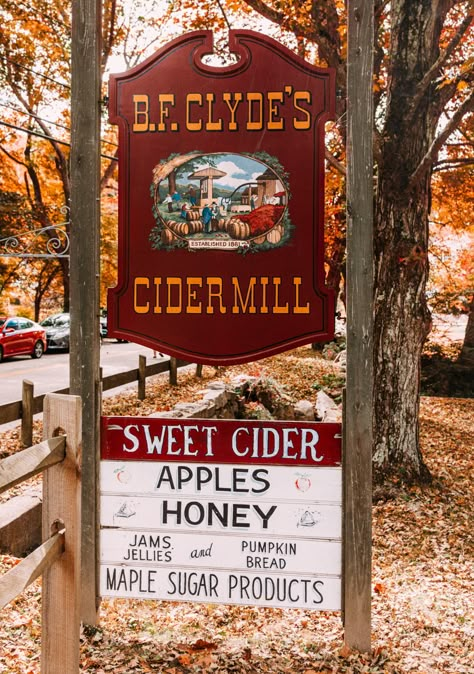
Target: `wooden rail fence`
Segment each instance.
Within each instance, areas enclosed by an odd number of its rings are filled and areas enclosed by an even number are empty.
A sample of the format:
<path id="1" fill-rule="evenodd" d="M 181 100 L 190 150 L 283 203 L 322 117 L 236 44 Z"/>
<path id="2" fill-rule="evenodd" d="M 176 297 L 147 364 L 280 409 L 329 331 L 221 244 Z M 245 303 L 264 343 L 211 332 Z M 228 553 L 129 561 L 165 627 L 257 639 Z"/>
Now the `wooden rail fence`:
<path id="1" fill-rule="evenodd" d="M 44 440 L 0 461 L 0 492 L 6 491 L 15 485 L 43 471 L 43 489 L 42 544 L 16 566 L 0 577 L 0 609 L 18 596 L 37 578 L 42 574 L 42 623 L 41 674 L 73 674 L 79 671 L 80 607 L 80 552 L 81 484 L 80 455 L 81 433 L 81 397 L 56 394 L 47 394 L 44 398 Z"/>
<path id="2" fill-rule="evenodd" d="M 146 379 L 151 376 L 169 371 L 170 384 L 177 385 L 177 369 L 189 365 L 186 361 L 174 358 L 165 361 L 146 365 L 146 356 L 140 355 L 138 368 L 133 369 L 105 377 L 101 377 L 102 391 L 110 390 L 131 383 L 138 382 L 137 396 L 140 400 L 144 400 L 146 396 Z M 0 425 L 21 419 L 21 440 L 23 447 L 28 447 L 32 444 L 33 422 L 34 415 L 43 412 L 44 399 L 47 394 L 34 396 L 34 385 L 31 381 L 23 380 L 22 400 L 9 403 L 0 406 Z M 69 387 L 53 392 L 57 394 L 69 394 Z M 196 374 L 200 375 L 199 365 Z"/>

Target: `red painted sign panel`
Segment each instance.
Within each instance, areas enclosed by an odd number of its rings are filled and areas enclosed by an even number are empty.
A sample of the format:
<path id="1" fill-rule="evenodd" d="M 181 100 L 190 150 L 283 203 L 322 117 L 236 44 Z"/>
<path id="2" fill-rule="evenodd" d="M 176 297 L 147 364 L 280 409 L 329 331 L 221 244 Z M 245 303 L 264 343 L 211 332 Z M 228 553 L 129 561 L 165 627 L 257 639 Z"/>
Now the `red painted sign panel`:
<path id="1" fill-rule="evenodd" d="M 102 417 L 101 460 L 188 462 L 234 464 L 261 464 L 287 466 L 303 465 L 324 467 L 341 465 L 341 424 L 291 421 L 264 421 L 201 419 L 171 419 L 147 417 Z"/>
<path id="2" fill-rule="evenodd" d="M 334 71 L 312 66 L 275 41 L 255 32 L 238 30 L 230 32 L 230 48 L 236 63 L 222 68 L 207 64 L 206 57 L 212 54 L 212 32 L 201 31 L 182 36 L 166 45 L 140 66 L 110 79 L 110 121 L 119 125 L 119 275 L 117 287 L 108 291 L 109 333 L 194 362 L 228 364 L 246 362 L 310 342 L 331 339 L 334 327 L 334 296 L 324 285 L 323 241 L 324 181 L 324 123 L 334 114 Z"/>

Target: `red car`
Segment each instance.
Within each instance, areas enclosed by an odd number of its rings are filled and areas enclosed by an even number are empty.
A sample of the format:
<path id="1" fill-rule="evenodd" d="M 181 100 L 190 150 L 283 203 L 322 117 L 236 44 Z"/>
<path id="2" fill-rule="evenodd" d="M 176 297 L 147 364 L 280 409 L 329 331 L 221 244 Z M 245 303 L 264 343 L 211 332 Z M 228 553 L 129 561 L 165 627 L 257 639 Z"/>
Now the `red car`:
<path id="1" fill-rule="evenodd" d="M 0 318 L 0 362 L 6 357 L 18 355 L 31 355 L 32 358 L 40 358 L 46 349 L 46 332 L 40 325 L 26 318 L 20 317 L 14 317 L 4 318 Z"/>

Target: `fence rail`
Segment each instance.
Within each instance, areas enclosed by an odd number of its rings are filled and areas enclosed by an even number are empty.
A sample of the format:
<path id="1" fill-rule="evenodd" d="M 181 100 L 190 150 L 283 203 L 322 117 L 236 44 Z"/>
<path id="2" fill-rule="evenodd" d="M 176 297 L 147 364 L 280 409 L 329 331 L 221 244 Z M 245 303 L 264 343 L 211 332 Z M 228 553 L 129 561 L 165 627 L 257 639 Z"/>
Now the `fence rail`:
<path id="1" fill-rule="evenodd" d="M 170 378 L 170 384 L 177 384 L 176 375 L 177 368 L 185 367 L 191 363 L 183 360 L 172 358 L 166 361 L 147 365 L 145 356 L 140 355 L 138 367 L 129 370 L 104 377 L 101 376 L 102 390 L 106 391 L 136 382 L 138 383 L 138 396 L 142 401 L 145 397 L 146 385 L 146 379 L 154 375 L 169 372 Z M 32 432 L 33 416 L 43 412 L 45 394 L 34 396 L 34 386 L 32 382 L 24 379 L 23 386 L 22 400 L 11 402 L 0 406 L 0 426 L 21 419 L 21 438 L 23 447 L 29 447 L 32 443 Z M 52 393 L 63 395 L 69 393 L 69 388 L 65 388 Z"/>

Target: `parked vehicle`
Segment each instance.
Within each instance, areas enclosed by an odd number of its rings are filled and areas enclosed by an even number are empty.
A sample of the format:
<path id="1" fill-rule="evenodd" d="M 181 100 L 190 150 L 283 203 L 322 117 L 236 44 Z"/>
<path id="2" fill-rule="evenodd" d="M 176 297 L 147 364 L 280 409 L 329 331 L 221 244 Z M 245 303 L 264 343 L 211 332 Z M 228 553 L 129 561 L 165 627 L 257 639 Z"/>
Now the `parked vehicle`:
<path id="1" fill-rule="evenodd" d="M 46 331 L 47 346 L 48 350 L 62 350 L 69 351 L 70 341 L 70 313 L 58 313 L 50 316 L 43 320 L 40 324 Z"/>
<path id="2" fill-rule="evenodd" d="M 58 313 L 50 316 L 41 321 L 41 325 L 46 329 L 46 334 L 48 350 L 64 350 L 69 351 L 70 347 L 70 313 Z M 107 322 L 105 318 L 100 318 L 100 324 L 99 326 L 101 339 L 107 336 Z"/>
<path id="3" fill-rule="evenodd" d="M 47 346 L 46 335 L 44 328 L 40 325 L 29 319 L 22 317 L 4 317 L 0 319 L 0 362 L 6 357 L 21 355 L 31 355 L 32 358 L 41 358 Z"/>
<path id="4" fill-rule="evenodd" d="M 69 313 L 62 312 L 58 312 L 51 315 L 40 321 L 40 325 L 44 327 L 46 329 L 54 325 L 57 319 L 64 317 L 69 317 Z"/>

